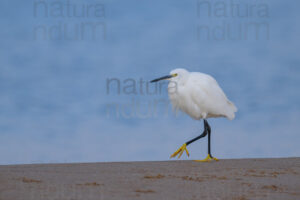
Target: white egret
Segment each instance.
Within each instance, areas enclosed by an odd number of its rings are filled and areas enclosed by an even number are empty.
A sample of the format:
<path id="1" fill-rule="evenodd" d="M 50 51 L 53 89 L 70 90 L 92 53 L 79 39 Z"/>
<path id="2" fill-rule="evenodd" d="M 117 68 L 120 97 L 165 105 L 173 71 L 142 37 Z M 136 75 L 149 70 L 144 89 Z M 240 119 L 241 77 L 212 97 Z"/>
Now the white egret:
<path id="1" fill-rule="evenodd" d="M 186 113 L 194 119 L 199 120 L 203 119 L 204 123 L 204 130 L 202 134 L 189 141 L 185 143 L 175 152 L 171 156 L 171 158 L 177 156 L 177 154 L 179 159 L 184 152 L 184 150 L 189 157 L 189 153 L 186 147 L 197 140 L 204 137 L 208 134 L 208 153 L 207 157 L 203 160 L 196 160 L 201 161 L 219 160 L 211 155 L 211 150 L 210 139 L 211 133 L 211 129 L 207 121 L 207 118 L 224 117 L 228 118 L 230 120 L 234 119 L 237 109 L 235 105 L 230 101 L 229 101 L 217 82 L 212 76 L 203 73 L 197 72 L 189 72 L 184 69 L 176 69 L 171 71 L 169 75 L 156 79 L 155 79 L 150 82 L 155 82 L 166 79 L 170 81 L 168 85 L 168 91 L 169 97 L 174 108 L 182 111 Z"/>

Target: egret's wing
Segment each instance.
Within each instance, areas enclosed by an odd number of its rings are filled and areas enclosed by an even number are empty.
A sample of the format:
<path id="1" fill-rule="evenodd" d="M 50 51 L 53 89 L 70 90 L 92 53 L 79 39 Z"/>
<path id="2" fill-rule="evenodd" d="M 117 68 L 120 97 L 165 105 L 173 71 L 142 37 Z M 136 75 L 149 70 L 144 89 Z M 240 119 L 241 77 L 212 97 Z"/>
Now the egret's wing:
<path id="1" fill-rule="evenodd" d="M 208 75 L 200 73 L 195 73 L 189 80 L 189 84 L 192 85 L 194 91 L 191 93 L 191 97 L 195 103 L 199 106 L 201 110 L 212 116 L 229 116 L 230 119 L 232 114 L 231 114 L 234 110 L 229 108 L 231 103 L 234 107 L 235 107 L 227 98 L 225 94 L 217 82 L 214 78 Z"/>

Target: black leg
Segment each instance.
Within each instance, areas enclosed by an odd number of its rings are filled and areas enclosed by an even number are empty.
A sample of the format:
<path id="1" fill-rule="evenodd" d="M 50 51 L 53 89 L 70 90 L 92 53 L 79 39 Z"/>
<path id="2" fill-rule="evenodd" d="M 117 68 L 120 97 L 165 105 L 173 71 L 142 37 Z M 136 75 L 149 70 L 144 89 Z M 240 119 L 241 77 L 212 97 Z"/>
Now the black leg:
<path id="1" fill-rule="evenodd" d="M 208 156 L 209 154 L 212 158 L 213 156 L 211 154 L 211 128 L 206 119 L 204 119 L 204 130 L 202 134 L 195 138 L 187 142 L 186 141 L 186 145 L 188 145 L 200 139 L 201 138 L 206 136 L 207 134 L 208 136 Z"/>
<path id="2" fill-rule="evenodd" d="M 211 154 L 211 130 L 210 126 L 207 121 L 208 120 L 204 119 L 204 130 L 202 134 L 196 137 L 182 145 L 178 150 L 171 155 L 171 158 L 177 156 L 179 154 L 178 158 L 180 158 L 180 157 L 185 150 L 187 154 L 189 157 L 189 154 L 186 148 L 186 146 L 187 146 L 192 143 L 200 139 L 201 138 L 206 137 L 204 136 L 208 135 L 208 156 L 203 160 L 195 160 L 198 161 L 207 161 L 214 160 L 218 161 L 218 159 L 213 157 Z"/>
<path id="3" fill-rule="evenodd" d="M 205 119 L 204 120 L 204 130 L 202 134 L 187 142 L 186 141 L 186 145 L 188 145 L 196 141 L 197 140 L 198 140 L 203 137 L 205 137 L 209 132 L 210 134 L 210 127 Z M 209 148 L 210 150 L 210 147 Z"/>
<path id="4" fill-rule="evenodd" d="M 211 154 L 211 130 L 210 126 L 206 120 L 203 122 L 206 123 L 207 130 L 208 134 L 207 132 L 208 136 L 208 154 L 211 158 L 215 159 Z"/>
<path id="5" fill-rule="evenodd" d="M 208 138 L 208 153 L 212 158 L 211 153 L 211 129 L 207 121 L 205 119 L 206 124 L 207 124 Z"/>

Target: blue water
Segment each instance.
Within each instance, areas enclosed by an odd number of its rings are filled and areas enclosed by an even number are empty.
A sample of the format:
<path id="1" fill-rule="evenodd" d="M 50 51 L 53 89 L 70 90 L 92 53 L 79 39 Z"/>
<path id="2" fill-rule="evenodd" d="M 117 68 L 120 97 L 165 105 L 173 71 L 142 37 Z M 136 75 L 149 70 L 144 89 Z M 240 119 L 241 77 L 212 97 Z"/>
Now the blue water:
<path id="1" fill-rule="evenodd" d="M 209 119 L 213 132 L 213 152 L 216 157 L 227 158 L 300 156 L 299 142 L 300 96 L 299 90 L 300 78 L 299 38 L 300 28 L 298 21 L 300 15 L 297 9 L 300 3 L 294 0 L 288 2 L 272 1 L 173 1 L 88 1 L 17 1 L 1 1 L 0 6 L 0 92 L 0 164 L 20 163 L 72 162 L 118 161 L 139 160 L 164 160 L 184 142 L 200 134 L 202 123 L 193 120 L 184 114 L 174 115 L 168 100 L 165 84 L 160 92 L 150 94 L 146 93 L 147 81 L 168 74 L 171 69 L 181 67 L 210 74 L 215 77 L 231 101 L 235 103 L 239 110 L 234 121 L 223 119 Z M 191 159 L 204 157 L 206 153 L 206 138 L 190 146 Z M 116 78 L 120 81 L 120 95 L 117 83 L 111 86 L 108 95 L 107 86 L 107 79 Z M 154 85 L 148 85 L 149 89 L 154 92 Z M 145 83 L 138 85 L 141 78 Z M 96 26 L 95 30 L 93 35 L 92 26 Z"/>

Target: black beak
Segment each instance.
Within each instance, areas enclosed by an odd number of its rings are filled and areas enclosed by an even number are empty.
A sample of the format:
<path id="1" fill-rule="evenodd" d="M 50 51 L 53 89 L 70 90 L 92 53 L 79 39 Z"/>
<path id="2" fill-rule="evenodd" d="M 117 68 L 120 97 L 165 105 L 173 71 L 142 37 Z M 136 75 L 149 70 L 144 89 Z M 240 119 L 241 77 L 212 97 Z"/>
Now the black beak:
<path id="1" fill-rule="evenodd" d="M 162 80 L 168 79 L 174 77 L 172 75 L 168 75 L 166 76 L 165 76 L 155 79 L 149 82 L 152 82 L 150 83 L 156 82 Z"/>

